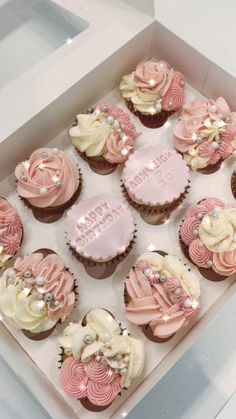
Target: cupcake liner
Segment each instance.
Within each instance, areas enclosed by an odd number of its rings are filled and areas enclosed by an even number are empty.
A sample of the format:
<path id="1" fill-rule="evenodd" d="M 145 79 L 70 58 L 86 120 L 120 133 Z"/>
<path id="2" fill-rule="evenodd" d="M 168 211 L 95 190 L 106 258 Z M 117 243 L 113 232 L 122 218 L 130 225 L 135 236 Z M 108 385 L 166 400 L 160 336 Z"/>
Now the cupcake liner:
<path id="1" fill-rule="evenodd" d="M 231 187 L 234 198 L 236 199 L 236 171 L 234 171 L 231 178 Z"/>
<path id="2" fill-rule="evenodd" d="M 208 165 L 206 168 L 198 169 L 197 172 L 204 174 L 210 174 L 214 173 L 219 170 L 222 164 L 223 160 L 221 158 L 216 164 L 212 165 Z"/>
<path id="3" fill-rule="evenodd" d="M 32 340 L 37 341 L 43 340 L 48 337 L 52 334 L 57 325 L 61 323 L 60 319 L 53 327 L 47 330 L 37 333 L 35 333 L 25 329 L 21 329 L 21 330 L 26 337 Z M 46 248 L 42 248 L 32 252 L 35 253 L 42 253 L 44 257 L 44 258 L 49 255 L 52 254 L 56 254 L 57 256 L 57 253 L 50 249 Z M 74 279 L 74 286 L 73 290 L 76 298 L 78 296 L 78 292 L 77 290 L 78 286 L 76 284 L 76 280 Z M 74 277 L 73 275 L 68 268 L 65 267 L 66 272 L 67 271 Z M 74 300 L 77 301 L 77 298 Z"/>
<path id="4" fill-rule="evenodd" d="M 217 273 L 211 268 L 203 268 L 196 265 L 192 260 L 189 255 L 189 250 L 188 252 L 189 247 L 183 241 L 181 237 L 180 230 L 179 228 L 179 242 L 183 253 L 188 260 L 197 267 L 202 276 L 207 279 L 213 282 L 219 282 L 224 280 L 228 278 Z M 182 220 L 180 227 L 181 229 L 181 226 L 184 220 Z"/>
<path id="5" fill-rule="evenodd" d="M 92 170 L 96 173 L 98 174 L 105 175 L 112 173 L 117 169 L 118 165 L 119 164 L 113 164 L 107 161 L 103 156 L 91 157 L 87 157 L 86 154 L 81 152 L 77 149 L 76 149 L 81 158 L 87 162 Z"/>
<path id="6" fill-rule="evenodd" d="M 164 343 L 170 340 L 175 334 L 175 333 L 165 338 L 161 338 L 157 336 L 155 336 L 149 324 L 145 324 L 140 326 L 143 332 L 147 339 L 155 343 Z M 123 292 L 124 298 L 124 303 L 126 307 L 128 307 L 127 306 L 131 300 L 127 290 L 126 284 L 124 284 L 124 294 Z M 162 256 L 166 256 L 167 254 L 166 252 L 159 250 L 155 250 L 154 253 L 158 253 L 159 254 Z"/>
<path id="7" fill-rule="evenodd" d="M 20 196 L 20 199 L 24 202 L 25 206 L 32 210 L 34 217 L 39 221 L 46 223 L 51 223 L 56 221 L 61 218 L 64 213 L 65 210 L 69 208 L 76 202 L 80 195 L 82 188 L 83 180 L 82 173 L 80 169 L 78 169 L 79 173 L 79 184 L 77 189 L 73 195 L 68 201 L 63 204 L 59 206 L 44 208 L 39 208 L 34 206 L 30 204 L 28 200 Z"/>
<path id="8" fill-rule="evenodd" d="M 121 180 L 121 186 L 122 192 L 128 202 L 132 206 L 138 211 L 143 219 L 148 223 L 152 225 L 159 225 L 164 223 L 170 216 L 173 211 L 178 208 L 186 197 L 189 192 L 191 181 L 189 180 L 184 192 L 180 196 L 177 200 L 162 206 L 157 206 L 153 207 L 142 204 L 136 203 L 129 195 L 127 191 L 123 182 Z"/>
<path id="9" fill-rule="evenodd" d="M 141 123 L 145 126 L 149 128 L 158 128 L 164 125 L 167 120 L 175 111 L 167 111 L 163 110 L 160 112 L 154 115 L 146 115 L 134 109 L 134 106 L 131 100 L 126 100 L 125 102 L 128 109 L 140 119 Z"/>
<path id="10" fill-rule="evenodd" d="M 116 257 L 109 261 L 103 262 L 99 262 L 88 259 L 80 255 L 71 247 L 69 243 L 67 243 L 71 252 L 76 258 L 79 262 L 83 264 L 84 268 L 89 275 L 95 279 L 104 279 L 112 275 L 116 269 L 118 264 L 122 262 L 127 256 L 130 252 L 135 242 L 136 234 L 137 230 L 134 231 L 134 236 L 129 245 L 126 249 L 122 254 L 116 256 Z"/>

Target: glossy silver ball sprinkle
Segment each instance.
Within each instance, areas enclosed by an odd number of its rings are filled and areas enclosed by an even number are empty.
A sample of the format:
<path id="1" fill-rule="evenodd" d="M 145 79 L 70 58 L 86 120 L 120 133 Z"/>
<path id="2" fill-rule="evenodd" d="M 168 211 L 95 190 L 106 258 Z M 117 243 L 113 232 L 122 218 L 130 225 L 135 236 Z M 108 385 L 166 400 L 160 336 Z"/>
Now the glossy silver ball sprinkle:
<path id="1" fill-rule="evenodd" d="M 25 175 L 21 175 L 23 176 L 20 176 L 20 180 L 25 181 L 27 180 L 27 177 Z"/>
<path id="2" fill-rule="evenodd" d="M 104 104 L 101 108 L 101 109 L 103 112 L 107 112 L 108 111 L 108 107 L 105 105 Z"/>
<path id="3" fill-rule="evenodd" d="M 56 300 L 54 300 L 53 303 L 54 307 L 58 307 L 60 303 L 60 301 Z"/>
<path id="4" fill-rule="evenodd" d="M 40 190 L 40 195 L 47 195 L 48 191 L 49 190 L 45 187 L 41 187 Z"/>
<path id="5" fill-rule="evenodd" d="M 210 259 L 207 263 L 207 264 L 209 268 L 212 267 L 213 263 Z"/>
<path id="6" fill-rule="evenodd" d="M 225 122 L 227 123 L 231 123 L 231 118 L 229 116 L 225 118 Z"/>
<path id="7" fill-rule="evenodd" d="M 193 235 L 196 236 L 198 235 L 198 229 L 196 228 L 194 229 L 193 230 Z"/>
<path id="8" fill-rule="evenodd" d="M 40 286 L 44 285 L 45 281 L 45 278 L 43 276 L 39 276 L 35 278 L 37 279 L 35 280 L 37 285 Z"/>
<path id="9" fill-rule="evenodd" d="M 213 104 L 210 108 L 210 111 L 214 113 L 217 111 L 217 107 L 214 105 Z"/>
<path id="10" fill-rule="evenodd" d="M 23 275 L 25 279 L 26 278 L 30 278 L 32 275 L 32 271 L 28 270 L 26 271 L 25 271 Z"/>
<path id="11" fill-rule="evenodd" d="M 52 153 L 55 155 L 59 154 L 59 150 L 60 151 L 57 147 L 55 147 L 52 149 Z"/>
<path id="12" fill-rule="evenodd" d="M 173 108 L 173 102 L 171 100 L 168 104 L 168 106 L 170 109 Z"/>
<path id="13" fill-rule="evenodd" d="M 184 86 L 185 85 L 185 81 L 183 80 L 180 81 L 180 86 Z"/>
<path id="14" fill-rule="evenodd" d="M 59 189 L 62 187 L 62 182 L 60 181 L 56 181 L 56 188 Z"/>
<path id="15" fill-rule="evenodd" d="M 203 218 L 203 212 L 202 214 L 201 212 L 197 214 L 197 219 L 200 220 Z"/>
<path id="16" fill-rule="evenodd" d="M 176 288 L 174 292 L 176 296 L 180 296 L 182 294 L 182 290 L 181 287 L 177 287 L 179 288 Z"/>
<path id="17" fill-rule="evenodd" d="M 47 158 L 48 156 L 47 152 L 42 152 L 41 156 L 44 158 Z"/>
<path id="18" fill-rule="evenodd" d="M 147 277 L 151 275 L 152 271 L 150 268 L 145 268 L 143 272 L 146 277 L 147 275 Z"/>
<path id="19" fill-rule="evenodd" d="M 112 125 L 114 122 L 114 118 L 113 117 L 109 115 L 109 117 L 108 115 L 106 119 L 108 123 L 108 124 Z"/>
<path id="20" fill-rule="evenodd" d="M 47 292 L 44 296 L 45 301 L 51 301 L 52 299 L 52 293 L 51 292 Z"/>
<path id="21" fill-rule="evenodd" d="M 213 149 L 218 149 L 219 147 L 219 146 L 218 142 L 214 141 L 213 141 L 211 145 Z"/>
<path id="22" fill-rule="evenodd" d="M 155 108 L 157 112 L 160 112 L 162 108 L 162 107 L 161 103 L 157 102 L 159 103 L 156 103 Z"/>
<path id="23" fill-rule="evenodd" d="M 165 282 L 167 278 L 166 274 L 162 273 L 159 275 L 159 280 L 161 283 Z"/>
<path id="24" fill-rule="evenodd" d="M 91 335 L 88 334 L 84 336 L 83 339 L 83 340 L 85 344 L 89 344 L 93 342 L 93 339 Z"/>
<path id="25" fill-rule="evenodd" d="M 191 308 L 192 306 L 192 300 L 189 298 L 187 298 L 184 302 L 184 306 L 187 308 Z"/>
<path id="26" fill-rule="evenodd" d="M 128 369 L 126 368 L 122 368 L 120 371 L 120 375 L 122 375 L 122 376 L 127 374 Z"/>

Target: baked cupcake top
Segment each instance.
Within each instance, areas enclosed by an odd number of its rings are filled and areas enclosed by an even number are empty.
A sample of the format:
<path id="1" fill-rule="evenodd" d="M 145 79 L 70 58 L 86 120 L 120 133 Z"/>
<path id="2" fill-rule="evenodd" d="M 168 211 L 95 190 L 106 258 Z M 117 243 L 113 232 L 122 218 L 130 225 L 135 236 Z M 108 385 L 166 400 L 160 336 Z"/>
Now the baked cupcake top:
<path id="1" fill-rule="evenodd" d="M 186 161 L 192 170 L 196 170 L 217 164 L 220 160 L 224 160 L 231 155 L 236 146 L 236 112 L 232 112 L 224 99 L 220 97 L 214 101 L 212 99 L 204 101 L 196 98 L 187 104 L 183 106 L 183 110 L 181 118 L 174 127 L 174 142 L 175 148 L 183 154 Z"/>
<path id="2" fill-rule="evenodd" d="M 196 315 L 200 306 L 198 301 L 200 294 L 200 288 L 198 279 L 194 274 L 189 271 L 187 267 L 174 256 L 169 255 L 163 256 L 155 252 L 149 252 L 141 255 L 131 270 L 125 284 L 129 302 L 126 307 L 126 314 L 129 321 L 138 325 L 150 325 L 154 335 L 163 338 L 173 335 L 181 328 L 187 325 L 190 319 Z"/>
<path id="3" fill-rule="evenodd" d="M 185 82 L 182 73 L 173 70 L 167 62 L 163 61 L 157 61 L 154 59 L 140 62 L 133 72 L 122 77 L 120 84 L 120 88 L 121 94 L 124 99 L 132 102 L 135 110 L 148 115 L 154 115 L 160 113 L 162 110 L 167 111 L 175 111 L 182 105 L 184 97 L 184 86 Z"/>
<path id="4" fill-rule="evenodd" d="M 134 147 L 135 141 L 140 134 L 136 130 L 128 114 L 119 107 L 105 102 L 101 102 L 94 108 L 89 109 L 87 113 L 79 114 L 78 113 L 76 125 L 70 129 L 70 135 L 72 143 L 77 150 L 81 153 L 83 153 L 88 157 L 96 157 L 101 156 L 110 163 L 118 164 L 126 160 Z"/>
<path id="5" fill-rule="evenodd" d="M 79 170 L 76 163 L 72 157 L 65 152 L 60 150 L 57 148 L 40 148 L 33 152 L 28 160 L 25 161 L 18 164 L 15 170 L 15 174 L 17 179 L 17 193 L 28 201 L 33 206 L 38 208 L 57 207 L 69 201 L 76 191 L 79 185 Z"/>
<path id="6" fill-rule="evenodd" d="M 178 199 L 188 185 L 189 174 L 189 170 L 183 159 L 175 150 L 164 147 L 160 145 L 156 145 L 137 150 L 132 154 L 126 163 L 122 175 L 122 180 L 128 193 L 132 200 L 138 203 L 146 205 L 155 206 L 164 205 Z"/>
<path id="7" fill-rule="evenodd" d="M 19 249 L 21 245 L 23 233 L 23 228 L 21 220 L 17 212 L 4 198 L 0 197 L 0 268 L 4 266 L 9 259 L 16 254 Z"/>
<path id="8" fill-rule="evenodd" d="M 133 217 L 127 205 L 122 201 L 108 194 L 102 194 L 85 200 L 77 205 L 75 205 L 67 212 L 66 227 L 66 236 L 71 247 L 79 254 L 84 257 L 97 261 L 103 261 L 110 260 L 123 253 L 129 245 L 133 238 L 134 234 L 135 226 Z"/>
<path id="9" fill-rule="evenodd" d="M 64 358 L 66 358 L 62 364 L 60 375 L 61 384 L 66 393 L 71 396 L 79 399 L 86 397 L 95 405 L 106 406 L 112 402 L 124 387 L 128 388 L 133 380 L 142 374 L 144 363 L 144 347 L 143 342 L 129 336 L 127 330 L 120 327 L 112 315 L 105 310 L 101 309 L 96 309 L 89 312 L 86 316 L 86 325 L 83 326 L 79 323 L 71 323 L 65 329 L 62 336 L 59 340 L 64 352 Z"/>
<path id="10" fill-rule="evenodd" d="M 27 330 L 35 333 L 39 333 L 50 329 L 60 320 L 64 321 L 73 310 L 75 300 L 74 285 L 74 280 L 72 276 L 65 267 L 59 256 L 53 253 L 46 256 L 39 252 L 26 256 L 17 258 L 13 267 L 4 271 L 0 277 L 0 311 L 5 319 L 13 326 L 18 329 Z"/>
<path id="11" fill-rule="evenodd" d="M 229 276 L 236 271 L 236 207 L 232 205 L 226 205 L 221 200 L 214 198 L 210 198 L 200 201 L 200 203 L 189 208 L 186 214 L 180 229 L 180 235 L 182 240 L 188 247 L 188 252 L 191 259 L 197 266 L 205 268 L 211 268 L 220 275 L 225 276 Z"/>

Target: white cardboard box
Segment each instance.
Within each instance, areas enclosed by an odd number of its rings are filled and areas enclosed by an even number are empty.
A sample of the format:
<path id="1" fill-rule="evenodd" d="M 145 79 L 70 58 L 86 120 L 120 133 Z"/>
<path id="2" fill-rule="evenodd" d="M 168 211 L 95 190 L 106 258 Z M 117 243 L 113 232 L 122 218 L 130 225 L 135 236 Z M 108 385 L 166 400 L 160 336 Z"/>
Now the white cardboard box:
<path id="1" fill-rule="evenodd" d="M 136 34 L 90 72 L 82 77 L 73 85 L 7 138 L 2 137 L 0 145 L 0 177 L 3 181 L 0 185 L 0 195 L 4 195 L 18 208 L 25 227 L 25 238 L 21 253 L 30 252 L 41 247 L 50 247 L 62 255 L 65 261 L 80 281 L 80 306 L 72 316 L 80 318 L 90 309 L 99 306 L 110 309 L 119 321 L 125 322 L 132 334 L 145 340 L 147 359 L 144 375 L 126 391 L 106 411 L 95 415 L 104 419 L 124 417 L 161 378 L 192 344 L 234 291 L 236 286 L 232 278 L 220 283 L 211 283 L 204 279 L 201 280 L 202 293 L 201 308 L 198 319 L 168 342 L 164 344 L 153 344 L 145 339 L 138 328 L 126 323 L 124 310 L 122 304 L 123 279 L 137 256 L 151 245 L 166 250 L 184 258 L 178 244 L 178 227 L 187 206 L 206 196 L 214 195 L 229 202 L 233 200 L 229 181 L 234 163 L 232 157 L 217 174 L 207 175 L 191 174 L 192 186 L 188 197 L 181 207 L 173 213 L 169 222 L 162 226 L 155 227 L 145 224 L 137 213 L 133 210 L 138 225 L 139 235 L 133 251 L 112 277 L 100 282 L 88 277 L 83 268 L 69 253 L 64 240 L 64 219 L 49 226 L 36 222 L 31 213 L 19 200 L 14 191 L 14 175 L 11 174 L 17 162 L 24 159 L 37 147 L 48 143 L 57 145 L 77 156 L 69 142 L 67 128 L 77 113 L 107 95 L 112 102 L 119 103 L 120 99 L 115 87 L 123 74 L 132 69 L 139 60 L 153 56 L 168 60 L 177 69 L 183 71 L 189 83 L 197 89 L 187 85 L 187 100 L 206 91 L 206 82 L 211 64 L 207 58 L 203 56 L 158 23 L 148 16 L 144 15 L 145 22 L 140 30 L 135 28 Z M 57 367 L 58 353 L 57 332 L 44 342 L 30 342 L 22 334 L 2 325 L 1 329 L 0 350 L 6 360 L 53 417 L 61 418 L 68 417 L 91 418 L 95 416 L 81 407 L 80 403 L 65 396 L 60 388 Z M 119 183 L 120 170 L 106 177 L 101 177 L 91 172 L 85 162 L 80 161 L 85 181 L 81 199 L 103 191 L 105 182 L 107 192 L 121 194 Z M 177 115 L 173 115 L 162 129 L 152 130 L 146 128 L 134 117 L 137 128 L 144 133 L 137 143 L 138 147 L 161 142 L 171 145 L 171 131 Z M 215 72 L 215 83 L 211 86 L 213 96 L 218 94 L 218 80 L 225 75 L 220 69 L 220 75 Z M 230 93 L 234 81 L 225 78 Z M 94 298 L 93 289 L 100 295 L 99 303 Z M 226 97 L 231 105 L 230 94 Z"/>

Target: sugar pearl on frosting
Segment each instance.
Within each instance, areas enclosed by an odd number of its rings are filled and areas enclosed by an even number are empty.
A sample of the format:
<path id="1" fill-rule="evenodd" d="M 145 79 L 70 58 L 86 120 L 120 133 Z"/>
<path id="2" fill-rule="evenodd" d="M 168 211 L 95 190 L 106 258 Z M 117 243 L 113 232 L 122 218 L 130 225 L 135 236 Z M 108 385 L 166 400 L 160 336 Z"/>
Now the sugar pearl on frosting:
<path id="1" fill-rule="evenodd" d="M 91 335 L 88 334 L 84 336 L 83 339 L 83 340 L 85 344 L 89 344 L 93 342 L 93 339 Z"/>
<path id="2" fill-rule="evenodd" d="M 59 149 L 56 147 L 52 149 L 52 153 L 55 155 L 59 154 Z"/>
<path id="3" fill-rule="evenodd" d="M 32 276 L 32 272 L 30 270 L 26 270 L 28 271 L 25 271 L 23 275 L 25 279 L 26 278 L 30 278 Z"/>
<path id="4" fill-rule="evenodd" d="M 225 119 L 226 124 L 227 123 L 231 123 L 231 119 L 228 115 Z"/>
<path id="5" fill-rule="evenodd" d="M 182 294 L 182 290 L 181 287 L 177 287 L 175 290 L 175 292 L 174 292 L 176 296 L 178 296 Z"/>
<path id="6" fill-rule="evenodd" d="M 59 179 L 57 182 L 56 180 L 56 188 L 59 189 L 62 187 L 62 183 Z"/>
<path id="7" fill-rule="evenodd" d="M 167 278 L 167 277 L 165 273 L 161 273 L 159 277 L 159 281 L 161 282 L 165 282 Z"/>
<path id="8" fill-rule="evenodd" d="M 27 180 L 27 177 L 25 175 L 21 175 L 23 176 L 20 176 L 20 180 L 25 181 Z"/>
<path id="9" fill-rule="evenodd" d="M 161 103 L 157 102 L 159 103 L 156 103 L 155 108 L 158 112 L 160 112 L 162 108 L 162 107 Z"/>
<path id="10" fill-rule="evenodd" d="M 215 111 L 216 113 L 217 109 L 216 105 L 212 105 L 210 108 L 210 111 L 214 113 Z"/>
<path id="11" fill-rule="evenodd" d="M 151 268 L 145 268 L 143 273 L 144 273 L 145 276 L 150 276 L 152 272 Z"/>
<path id="12" fill-rule="evenodd" d="M 212 267 L 213 262 L 210 260 L 207 262 L 208 267 Z"/>
<path id="13" fill-rule="evenodd" d="M 193 230 L 193 235 L 196 236 L 198 235 L 198 229 L 196 228 L 194 229 Z"/>
<path id="14" fill-rule="evenodd" d="M 48 153 L 44 151 L 44 153 L 43 151 L 41 155 L 43 158 L 47 158 L 48 157 Z"/>
<path id="15" fill-rule="evenodd" d="M 199 213 L 198 213 L 196 217 L 197 217 L 198 220 L 201 220 L 203 217 L 203 213 L 201 212 Z"/>
<path id="16" fill-rule="evenodd" d="M 219 148 L 219 146 L 218 142 L 214 141 L 213 141 L 211 145 L 213 149 L 215 149 Z"/>
<path id="17" fill-rule="evenodd" d="M 170 109 L 173 108 L 173 102 L 171 101 L 169 101 L 168 106 Z"/>
<path id="18" fill-rule="evenodd" d="M 39 276 L 35 278 L 37 279 L 35 280 L 37 285 L 41 286 L 44 285 L 45 281 L 45 278 L 43 276 Z"/>
<path id="19" fill-rule="evenodd" d="M 57 307 L 59 306 L 60 302 L 61 301 L 55 300 L 54 299 L 53 304 L 56 308 Z"/>
<path id="20" fill-rule="evenodd" d="M 51 292 L 47 292 L 44 296 L 44 298 L 46 301 L 50 301 L 52 298 L 52 293 Z"/>
<path id="21" fill-rule="evenodd" d="M 182 86 L 186 85 L 185 84 L 184 80 L 180 80 L 180 85 Z"/>
<path id="22" fill-rule="evenodd" d="M 112 125 L 114 122 L 114 118 L 113 117 L 109 115 L 109 117 L 108 115 L 106 119 L 108 123 L 108 124 Z"/>
<path id="23" fill-rule="evenodd" d="M 120 371 L 121 376 L 122 375 L 126 375 L 128 370 L 126 369 L 128 368 L 122 368 Z"/>
<path id="24" fill-rule="evenodd" d="M 48 191 L 49 190 L 45 187 L 41 187 L 40 190 L 40 194 L 43 195 L 47 195 Z"/>
<path id="25" fill-rule="evenodd" d="M 192 307 L 192 303 L 193 303 L 191 299 L 189 298 L 187 298 L 184 302 L 184 306 L 187 308 L 191 308 Z"/>

